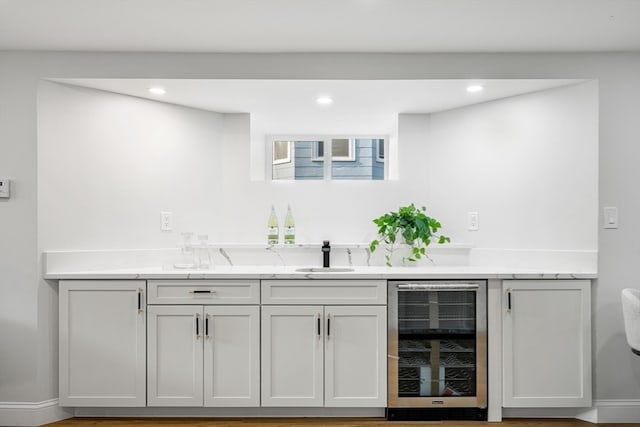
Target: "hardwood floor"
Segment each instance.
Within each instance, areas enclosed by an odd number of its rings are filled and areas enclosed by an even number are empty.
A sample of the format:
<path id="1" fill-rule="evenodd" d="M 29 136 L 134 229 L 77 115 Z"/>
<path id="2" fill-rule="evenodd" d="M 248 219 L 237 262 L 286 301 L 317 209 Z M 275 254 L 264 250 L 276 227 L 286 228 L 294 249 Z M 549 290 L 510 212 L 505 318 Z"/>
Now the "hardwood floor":
<path id="1" fill-rule="evenodd" d="M 591 427 L 595 424 L 577 420 L 557 419 L 511 419 L 498 423 L 492 423 L 472 421 L 435 421 L 407 422 L 397 421 L 389 422 L 379 418 L 74 418 L 46 425 L 50 427 L 86 427 L 90 426 L 143 427 L 149 427 L 160 426 L 164 427 L 179 426 L 202 427 L 302 427 L 306 426 L 323 427 L 423 427 L 435 426 L 450 427 L 484 427 L 488 426 L 497 427 Z M 598 424 L 597 427 L 640 427 L 640 423 L 634 424 Z"/>

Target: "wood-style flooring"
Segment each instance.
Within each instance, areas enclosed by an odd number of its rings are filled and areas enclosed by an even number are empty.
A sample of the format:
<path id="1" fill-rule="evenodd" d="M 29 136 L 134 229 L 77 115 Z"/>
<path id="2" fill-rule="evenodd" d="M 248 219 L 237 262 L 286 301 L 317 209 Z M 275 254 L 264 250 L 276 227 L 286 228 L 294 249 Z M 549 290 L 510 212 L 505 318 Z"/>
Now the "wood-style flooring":
<path id="1" fill-rule="evenodd" d="M 50 427 L 105 427 L 109 426 L 122 427 L 149 427 L 160 426 L 165 427 L 178 426 L 201 427 L 302 427 L 306 426 L 321 427 L 429 427 L 433 426 L 452 427 L 592 427 L 596 425 L 584 421 L 561 419 L 511 419 L 498 423 L 494 423 L 471 421 L 437 421 L 407 422 L 398 421 L 388 422 L 381 418 L 73 418 L 46 425 Z M 640 423 L 635 424 L 598 424 L 597 427 L 640 427 Z"/>

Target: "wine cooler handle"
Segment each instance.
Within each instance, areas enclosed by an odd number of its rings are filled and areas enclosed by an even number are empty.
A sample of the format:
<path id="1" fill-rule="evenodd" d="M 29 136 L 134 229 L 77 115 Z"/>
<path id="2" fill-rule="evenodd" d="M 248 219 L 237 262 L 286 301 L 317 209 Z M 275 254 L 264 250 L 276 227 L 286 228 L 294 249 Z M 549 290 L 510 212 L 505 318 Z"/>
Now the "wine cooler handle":
<path id="1" fill-rule="evenodd" d="M 434 283 L 430 284 L 422 283 L 408 283 L 404 284 L 398 284 L 396 289 L 404 290 L 427 291 L 445 291 L 468 290 L 475 290 L 479 288 L 479 285 L 471 283 L 465 284 L 456 284 Z"/>

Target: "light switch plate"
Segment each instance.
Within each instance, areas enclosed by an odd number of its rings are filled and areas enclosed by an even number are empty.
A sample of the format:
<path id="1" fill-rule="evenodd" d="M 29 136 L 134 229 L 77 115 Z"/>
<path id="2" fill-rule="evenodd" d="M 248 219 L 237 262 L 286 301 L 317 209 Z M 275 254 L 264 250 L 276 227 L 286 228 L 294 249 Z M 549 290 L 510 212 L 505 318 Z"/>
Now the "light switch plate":
<path id="1" fill-rule="evenodd" d="M 603 228 L 608 229 L 618 229 L 618 211 L 617 207 L 603 207 Z"/>
<path id="2" fill-rule="evenodd" d="M 9 198 L 10 196 L 10 179 L 0 178 L 0 198 Z"/>
<path id="3" fill-rule="evenodd" d="M 471 231 L 478 231 L 479 229 L 479 217 L 478 212 L 468 212 L 468 230 Z"/>

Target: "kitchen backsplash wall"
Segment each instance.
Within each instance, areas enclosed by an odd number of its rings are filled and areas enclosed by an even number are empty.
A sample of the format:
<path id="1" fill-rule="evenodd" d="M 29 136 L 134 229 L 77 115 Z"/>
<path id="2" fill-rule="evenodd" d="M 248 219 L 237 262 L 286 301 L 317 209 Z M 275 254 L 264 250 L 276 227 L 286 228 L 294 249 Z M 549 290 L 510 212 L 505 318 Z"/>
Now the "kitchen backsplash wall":
<path id="1" fill-rule="evenodd" d="M 379 182 L 274 182 L 250 180 L 257 153 L 250 148 L 250 118 L 248 114 L 222 114 L 43 81 L 39 88 L 38 122 L 39 239 L 43 250 L 170 248 L 179 244 L 181 230 L 209 235 L 210 242 L 266 243 L 266 227 L 270 206 L 274 204 L 282 222 L 288 203 L 293 207 L 298 243 L 313 243 L 328 239 L 337 243 L 369 242 L 376 234 L 371 219 L 407 203 L 424 204 L 444 225 L 443 230 L 454 242 L 489 248 L 597 250 L 597 84 L 593 82 L 514 97 L 430 115 L 400 115 L 398 127 L 398 180 Z M 160 211 L 173 212 L 173 232 L 160 232 Z M 467 231 L 467 212 L 479 212 L 480 231 Z"/>

